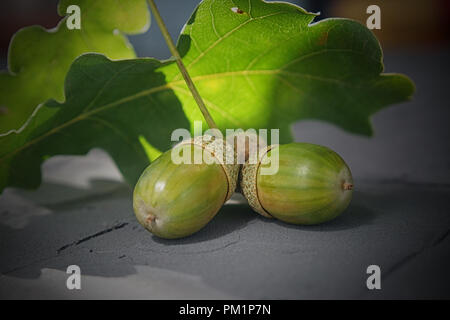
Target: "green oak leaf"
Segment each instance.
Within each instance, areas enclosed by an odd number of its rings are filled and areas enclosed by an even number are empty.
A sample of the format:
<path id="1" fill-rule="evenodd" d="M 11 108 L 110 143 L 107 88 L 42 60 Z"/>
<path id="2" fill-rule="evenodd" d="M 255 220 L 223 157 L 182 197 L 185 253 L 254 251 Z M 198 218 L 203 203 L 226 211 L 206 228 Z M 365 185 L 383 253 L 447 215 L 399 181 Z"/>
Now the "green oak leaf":
<path id="1" fill-rule="evenodd" d="M 111 61 L 102 55 L 94 54 L 87 54 L 79 57 L 72 65 L 67 75 L 65 86 L 66 101 L 62 104 L 53 100 L 41 105 L 20 131 L 0 136 L 0 190 L 7 186 L 30 188 L 37 188 L 41 181 L 40 166 L 44 160 L 52 156 L 66 154 L 81 155 L 96 147 L 104 149 L 113 157 L 121 172 L 129 183 L 133 184 L 148 163 L 148 156 L 140 141 L 144 139 L 157 149 L 165 150 L 171 147 L 170 136 L 174 129 L 189 126 L 179 101 L 167 85 L 164 74 L 158 71 L 164 64 L 154 59 L 143 59 Z"/>
<path id="2" fill-rule="evenodd" d="M 371 135 L 372 131 L 369 117 L 379 110 L 391 104 L 408 100 L 414 92 L 414 85 L 407 77 L 397 74 L 383 74 L 382 52 L 378 41 L 366 27 L 355 21 L 344 19 L 327 19 L 312 24 L 315 14 L 309 13 L 299 7 L 285 3 L 269 3 L 259 0 L 205 0 L 199 6 L 181 34 L 178 45 L 188 70 L 217 123 L 220 128 L 279 128 L 282 142 L 291 140 L 290 123 L 303 119 L 319 119 L 333 123 L 353 133 Z M 173 88 L 182 103 L 189 119 L 200 119 L 200 113 L 184 84 L 173 84 Z M 164 70 L 170 84 L 182 78 L 174 64 Z"/>
<path id="3" fill-rule="evenodd" d="M 2 107 L 0 115 L 0 133 L 19 128 L 26 120 L 38 105 L 51 98 L 61 101 L 64 99 L 63 90 L 64 78 L 73 60 L 80 55 L 87 52 L 103 53 L 112 59 L 135 58 L 135 53 L 124 34 L 134 34 L 144 32 L 149 28 L 149 14 L 145 0 L 131 0 L 127 1 L 107 0 L 98 1 L 90 0 L 61 0 L 58 7 L 58 15 L 65 16 L 68 5 L 79 5 L 81 12 L 81 30 L 69 30 L 66 26 L 67 17 L 63 18 L 55 29 L 47 30 L 39 26 L 34 26 L 23 28 L 14 35 L 9 48 L 8 61 L 9 70 L 0 74 L 0 106 Z"/>
<path id="4" fill-rule="evenodd" d="M 294 5 L 279 2 L 269 3 L 259 0 L 204 0 L 199 5 L 181 33 L 177 44 L 185 64 L 213 117 L 221 129 L 232 128 L 280 128 L 282 144 L 291 140 L 290 125 L 297 120 L 313 118 L 331 122 L 351 132 L 368 135 L 372 133 L 369 116 L 388 105 L 409 99 L 415 90 L 412 83 L 406 76 L 395 74 L 383 74 L 382 53 L 378 42 L 369 30 L 359 23 L 345 19 L 330 19 L 312 23 L 315 16 Z M 38 186 L 40 179 L 40 163 L 50 156 L 58 154 L 83 154 L 93 147 L 103 148 L 110 153 L 127 180 L 133 184 L 142 168 L 148 164 L 143 141 L 161 150 L 169 149 L 170 132 L 173 128 L 192 126 L 193 120 L 202 120 L 201 115 L 174 62 L 168 61 L 161 63 L 152 59 L 140 59 L 114 62 L 98 55 L 84 55 L 75 61 L 66 78 L 66 102 L 61 104 L 50 102 L 42 106 L 21 130 L 0 137 L 0 189 L 9 186 L 29 188 Z"/>

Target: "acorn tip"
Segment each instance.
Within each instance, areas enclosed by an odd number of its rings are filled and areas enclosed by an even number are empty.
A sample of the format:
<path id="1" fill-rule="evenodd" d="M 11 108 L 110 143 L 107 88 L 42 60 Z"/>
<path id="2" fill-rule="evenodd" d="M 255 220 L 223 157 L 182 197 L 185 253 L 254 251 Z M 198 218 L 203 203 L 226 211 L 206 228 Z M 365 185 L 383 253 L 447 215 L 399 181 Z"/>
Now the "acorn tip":
<path id="1" fill-rule="evenodd" d="M 344 182 L 342 186 L 343 190 L 352 190 L 353 188 L 353 184 L 351 183 Z"/>

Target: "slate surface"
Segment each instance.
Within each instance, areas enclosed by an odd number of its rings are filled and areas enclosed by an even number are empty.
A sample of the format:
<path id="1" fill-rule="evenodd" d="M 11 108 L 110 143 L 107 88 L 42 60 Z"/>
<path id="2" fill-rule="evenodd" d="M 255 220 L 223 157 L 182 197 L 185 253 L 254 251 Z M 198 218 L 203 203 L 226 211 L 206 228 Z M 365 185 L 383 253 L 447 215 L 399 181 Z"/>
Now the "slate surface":
<path id="1" fill-rule="evenodd" d="M 241 197 L 234 197 L 208 226 L 193 236 L 182 240 L 166 241 L 155 238 L 138 225 L 133 215 L 131 203 L 131 189 L 122 182 L 119 174 L 107 155 L 99 150 L 92 150 L 87 157 L 55 157 L 44 164 L 45 183 L 35 193 L 9 189 L 0 197 L 0 298 L 172 298 L 176 299 L 279 298 L 299 299 L 304 298 L 449 298 L 450 236 L 450 156 L 446 73 L 448 69 L 448 48 L 436 48 L 425 51 L 411 50 L 391 52 L 386 55 L 386 70 L 406 73 L 416 81 L 417 91 L 413 101 L 380 112 L 373 117 L 376 135 L 371 139 L 348 134 L 333 126 L 315 121 L 299 122 L 292 127 L 296 140 L 322 144 L 331 147 L 343 156 L 353 170 L 356 187 L 353 200 L 348 210 L 335 221 L 316 227 L 297 227 L 265 219 L 252 212 Z M 82 289 L 69 291 L 66 287 L 66 267 L 72 264 L 80 265 L 82 273 Z M 372 264 L 380 265 L 382 289 L 369 291 L 366 287 L 366 267 Z"/>

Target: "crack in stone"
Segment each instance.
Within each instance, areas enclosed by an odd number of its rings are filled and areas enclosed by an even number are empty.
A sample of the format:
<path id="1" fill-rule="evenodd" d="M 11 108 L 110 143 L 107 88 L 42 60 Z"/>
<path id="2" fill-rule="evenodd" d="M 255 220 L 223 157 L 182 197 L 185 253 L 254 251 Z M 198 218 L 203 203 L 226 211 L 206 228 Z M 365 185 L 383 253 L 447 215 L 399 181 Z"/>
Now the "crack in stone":
<path id="1" fill-rule="evenodd" d="M 423 247 L 423 248 L 419 250 L 409 254 L 401 259 L 401 260 L 397 262 L 386 272 L 385 273 L 383 277 L 385 279 L 387 278 L 393 273 L 400 268 L 405 265 L 412 260 L 417 256 L 426 250 L 429 247 Z"/>
<path id="2" fill-rule="evenodd" d="M 96 233 L 83 238 L 70 243 L 63 246 L 58 249 L 57 250 L 57 254 L 70 247 L 79 245 L 79 244 L 83 243 L 92 239 L 103 235 L 110 232 L 123 228 L 129 224 L 128 222 L 124 222 L 124 223 L 119 224 L 104 230 L 100 231 Z"/>
<path id="3" fill-rule="evenodd" d="M 432 248 L 437 246 L 443 242 L 450 234 L 450 229 L 448 229 L 448 230 L 438 237 L 428 245 L 425 245 L 420 249 L 407 255 L 401 259 L 397 262 L 382 275 L 383 279 L 383 281 L 396 271 L 400 269 L 422 253 Z M 359 294 L 360 297 L 364 296 L 367 294 L 367 290 L 365 290 Z"/>
<path id="4" fill-rule="evenodd" d="M 404 257 L 396 263 L 386 272 L 385 272 L 383 277 L 384 279 L 388 278 L 391 274 L 398 270 L 405 265 L 424 252 L 436 246 L 437 246 L 445 240 L 450 234 L 450 229 L 447 230 L 447 231 L 435 239 L 431 244 L 427 245 L 425 245 L 420 249 L 416 251 L 411 253 Z"/>
<path id="5" fill-rule="evenodd" d="M 434 241 L 432 245 L 433 247 L 438 245 L 444 241 L 450 234 L 450 229 L 448 229 L 448 230 Z"/>

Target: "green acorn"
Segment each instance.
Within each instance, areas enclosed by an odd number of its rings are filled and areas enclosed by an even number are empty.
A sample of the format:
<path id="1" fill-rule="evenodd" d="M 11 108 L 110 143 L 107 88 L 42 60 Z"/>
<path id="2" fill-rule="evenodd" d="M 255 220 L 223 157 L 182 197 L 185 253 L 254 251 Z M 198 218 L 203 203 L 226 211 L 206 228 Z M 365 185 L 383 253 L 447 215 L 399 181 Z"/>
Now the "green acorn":
<path id="1" fill-rule="evenodd" d="M 241 187 L 244 195 L 253 209 L 265 217 L 276 218 L 287 223 L 307 225 L 319 224 L 333 219 L 343 212 L 348 206 L 352 196 L 353 182 L 350 170 L 344 161 L 338 154 L 326 147 L 307 143 L 292 143 L 283 145 L 270 146 L 263 151 L 256 164 L 245 163 L 242 170 Z M 270 167 L 270 161 L 275 161 L 276 150 L 278 153 L 279 169 L 275 174 L 263 175 L 261 169 Z"/>
<path id="2" fill-rule="evenodd" d="M 193 234 L 202 228 L 214 217 L 221 207 L 231 196 L 236 188 L 239 166 L 235 164 L 235 151 L 221 139 L 206 141 L 201 137 L 197 137 L 187 142 L 183 142 L 163 154 L 146 168 L 135 186 L 133 197 L 133 208 L 138 221 L 149 231 L 159 237 L 169 239 L 180 238 Z M 191 163 L 174 163 L 172 153 L 188 159 Z M 194 162 L 196 157 L 204 160 L 199 163 Z"/>

